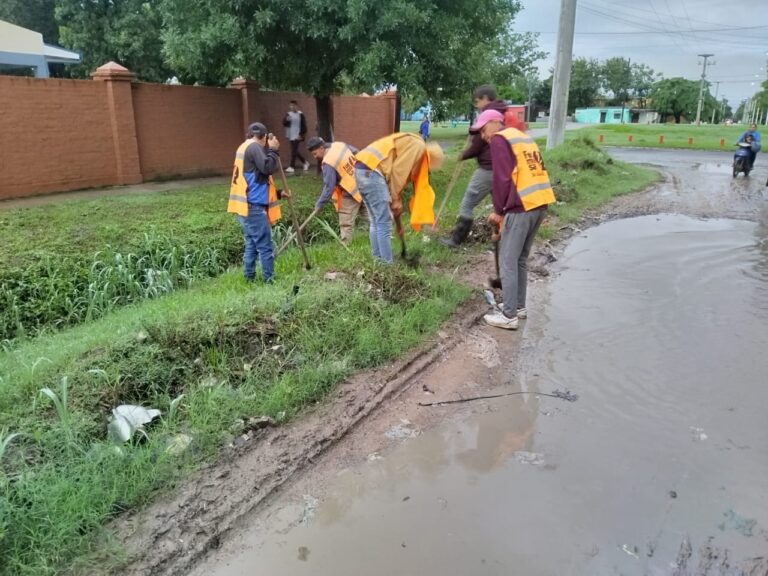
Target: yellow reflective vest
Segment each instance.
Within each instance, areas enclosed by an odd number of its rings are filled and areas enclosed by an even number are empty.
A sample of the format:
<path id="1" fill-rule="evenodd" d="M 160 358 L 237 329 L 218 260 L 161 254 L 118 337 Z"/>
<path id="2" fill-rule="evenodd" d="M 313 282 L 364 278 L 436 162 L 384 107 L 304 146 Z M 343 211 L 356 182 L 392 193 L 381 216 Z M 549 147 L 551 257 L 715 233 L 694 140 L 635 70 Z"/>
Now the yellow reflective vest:
<path id="1" fill-rule="evenodd" d="M 361 203 L 362 197 L 358 189 L 354 176 L 354 167 L 356 160 L 351 148 L 347 144 L 340 142 L 333 142 L 325 152 L 322 163 L 331 166 L 339 176 L 339 184 L 333 192 L 334 205 L 338 213 L 341 207 L 341 201 L 343 192 L 347 192 L 356 202 Z"/>
<path id="2" fill-rule="evenodd" d="M 539 150 L 533 139 L 525 133 L 514 128 L 508 128 L 498 133 L 507 140 L 516 159 L 516 166 L 512 174 L 512 180 L 515 184 L 519 196 L 522 202 L 524 210 L 529 211 L 556 202 L 556 198 L 553 190 Z"/>
<path id="3" fill-rule="evenodd" d="M 227 211 L 242 216 L 247 217 L 249 214 L 247 195 L 248 184 L 243 173 L 243 163 L 245 151 L 253 142 L 253 140 L 246 140 L 237 149 L 234 165 Z M 274 225 L 281 217 L 281 210 L 278 202 L 277 191 L 271 176 L 268 181 L 268 198 L 267 215 L 270 225 Z"/>
<path id="4" fill-rule="evenodd" d="M 425 151 L 417 169 L 412 174 L 411 180 L 413 184 L 414 192 L 409 204 L 411 226 L 418 232 L 422 224 L 434 224 L 434 204 L 435 194 L 429 181 L 429 162 L 428 155 Z M 375 141 L 355 155 L 356 161 L 362 163 L 372 170 L 376 170 L 381 162 L 391 154 L 395 148 L 396 139 L 401 138 L 415 136 L 408 133 L 395 133 Z"/>

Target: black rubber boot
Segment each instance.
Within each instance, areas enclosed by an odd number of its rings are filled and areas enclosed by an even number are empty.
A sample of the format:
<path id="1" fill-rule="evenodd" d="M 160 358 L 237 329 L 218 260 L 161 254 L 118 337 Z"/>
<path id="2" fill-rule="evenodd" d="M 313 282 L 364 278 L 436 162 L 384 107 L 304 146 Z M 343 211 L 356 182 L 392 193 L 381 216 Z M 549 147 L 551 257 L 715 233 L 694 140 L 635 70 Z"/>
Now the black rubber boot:
<path id="1" fill-rule="evenodd" d="M 441 244 L 452 248 L 456 248 L 465 241 L 469 234 L 473 223 L 473 219 L 460 217 L 459 218 L 451 233 L 451 236 L 447 238 L 442 238 L 439 240 Z"/>

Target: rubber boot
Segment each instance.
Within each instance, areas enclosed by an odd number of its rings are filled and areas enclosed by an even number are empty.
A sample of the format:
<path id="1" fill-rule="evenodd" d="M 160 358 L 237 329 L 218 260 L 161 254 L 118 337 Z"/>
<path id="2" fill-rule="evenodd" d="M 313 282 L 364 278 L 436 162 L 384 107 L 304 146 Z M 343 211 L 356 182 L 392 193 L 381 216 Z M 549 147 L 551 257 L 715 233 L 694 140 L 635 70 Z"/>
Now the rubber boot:
<path id="1" fill-rule="evenodd" d="M 469 234 L 473 223 L 473 219 L 460 217 L 459 218 L 451 233 L 450 237 L 446 238 L 442 238 L 439 240 L 441 244 L 452 248 L 456 248 L 465 241 Z"/>

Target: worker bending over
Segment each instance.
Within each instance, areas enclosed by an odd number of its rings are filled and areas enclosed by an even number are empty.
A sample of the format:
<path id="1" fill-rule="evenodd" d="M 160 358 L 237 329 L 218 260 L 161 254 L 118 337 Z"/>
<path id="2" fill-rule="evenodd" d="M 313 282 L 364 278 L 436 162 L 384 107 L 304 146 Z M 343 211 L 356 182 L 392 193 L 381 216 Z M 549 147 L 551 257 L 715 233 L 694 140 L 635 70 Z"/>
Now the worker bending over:
<path id="1" fill-rule="evenodd" d="M 403 211 L 402 195 L 407 183 L 413 183 L 413 195 L 410 202 L 410 221 L 415 230 L 424 224 L 432 224 L 434 220 L 433 204 L 435 195 L 429 181 L 429 171 L 439 169 L 443 160 L 443 151 L 437 143 L 426 144 L 420 136 L 415 134 L 398 132 L 374 141 L 356 154 L 355 177 L 360 192 L 368 210 L 370 222 L 370 237 L 372 256 L 390 264 L 393 260 L 391 242 L 392 216 L 399 220 Z"/>

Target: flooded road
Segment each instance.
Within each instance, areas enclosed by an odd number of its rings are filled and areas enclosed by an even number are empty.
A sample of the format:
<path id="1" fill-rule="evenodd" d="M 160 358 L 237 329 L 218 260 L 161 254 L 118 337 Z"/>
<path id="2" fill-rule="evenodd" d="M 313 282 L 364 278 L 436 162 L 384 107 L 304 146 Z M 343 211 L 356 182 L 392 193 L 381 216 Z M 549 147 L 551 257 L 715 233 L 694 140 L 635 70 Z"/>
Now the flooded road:
<path id="1" fill-rule="evenodd" d="M 768 221 L 768 188 L 765 183 L 768 178 L 768 155 L 759 153 L 753 171 L 748 178 L 740 175 L 736 178 L 732 178 L 732 165 L 733 151 L 666 150 L 633 148 L 606 148 L 612 156 L 623 161 L 662 169 L 666 179 L 649 194 L 632 195 L 626 199 L 630 202 L 638 201 L 645 211 L 680 213 L 710 218 L 728 217 L 732 218 Z"/>
<path id="2" fill-rule="evenodd" d="M 448 363 L 430 376 L 434 388 L 442 378 L 492 378 L 497 392 L 570 390 L 580 396 L 575 403 L 530 394 L 469 403 L 446 422 L 424 430 L 390 415 L 382 436 L 385 448 L 313 481 L 298 481 L 267 508 L 251 515 L 194 574 L 219 576 L 298 575 L 599 575 L 768 574 L 768 248 L 768 230 L 754 222 L 720 219 L 701 220 L 679 215 L 654 215 L 610 222 L 590 229 L 570 243 L 520 335 L 478 326 L 482 372 L 468 363 Z M 513 339 L 521 339 L 521 362 L 507 363 L 505 355 Z M 437 412 L 444 407 L 417 408 Z"/>

